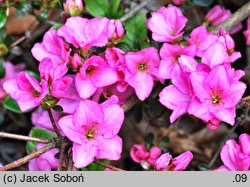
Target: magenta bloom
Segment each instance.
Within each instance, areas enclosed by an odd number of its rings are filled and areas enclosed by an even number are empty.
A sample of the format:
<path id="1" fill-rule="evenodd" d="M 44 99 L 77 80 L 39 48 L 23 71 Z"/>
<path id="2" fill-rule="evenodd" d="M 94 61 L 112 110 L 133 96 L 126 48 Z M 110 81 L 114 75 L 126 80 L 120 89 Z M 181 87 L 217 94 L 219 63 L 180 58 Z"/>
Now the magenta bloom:
<path id="1" fill-rule="evenodd" d="M 4 63 L 5 67 L 5 76 L 1 79 L 0 80 L 0 99 L 4 99 L 6 95 L 6 93 L 3 88 L 3 84 L 6 80 L 15 79 L 17 77 L 18 73 L 24 69 L 24 64 L 16 65 L 14 65 L 10 62 L 6 62 Z"/>
<path id="2" fill-rule="evenodd" d="M 173 0 L 173 3 L 177 5 L 180 5 L 186 1 L 184 0 Z"/>
<path id="3" fill-rule="evenodd" d="M 156 161 L 160 156 L 162 151 L 161 150 L 159 147 L 155 146 L 151 147 L 151 148 L 149 152 L 149 157 L 147 158 L 147 162 L 151 164 L 152 165 L 154 165 Z"/>
<path id="4" fill-rule="evenodd" d="M 82 0 L 66 0 L 65 7 L 65 11 L 69 13 L 72 16 L 77 16 L 81 15 L 81 14 L 83 11 L 83 5 Z"/>
<path id="5" fill-rule="evenodd" d="M 11 97 L 16 100 L 20 108 L 23 112 L 33 108 L 39 105 L 48 92 L 48 86 L 46 81 L 42 79 L 40 84 L 35 78 L 31 76 L 26 72 L 22 71 L 18 75 L 16 79 L 17 80 L 13 79 L 5 81 L 3 86 L 6 93 L 10 95 L 10 97 Z"/>
<path id="6" fill-rule="evenodd" d="M 120 20 L 111 20 L 109 21 L 108 30 L 108 39 L 114 41 L 120 39 L 124 36 L 124 29 L 122 24 Z"/>
<path id="7" fill-rule="evenodd" d="M 162 42 L 171 42 L 181 37 L 183 34 L 182 30 L 183 30 L 187 22 L 187 19 L 183 14 L 180 8 L 178 8 L 170 4 L 169 4 L 167 8 L 163 7 L 156 11 L 156 12 L 152 13 L 152 17 L 147 21 L 147 26 L 150 31 L 152 31 L 152 37 L 155 41 Z"/>
<path id="8" fill-rule="evenodd" d="M 160 93 L 159 95 L 160 99 L 159 100 L 161 104 L 170 109 L 174 111 L 173 112 L 170 117 L 170 122 L 173 123 L 177 118 L 186 113 L 187 113 L 190 105 L 191 99 L 193 93 L 191 84 L 189 78 L 189 73 L 185 72 L 182 71 L 184 70 L 178 69 L 174 69 L 172 73 L 172 81 L 173 85 L 168 86 L 163 89 Z M 181 56 L 181 58 L 180 62 L 184 65 L 185 64 L 189 65 L 193 63 L 194 65 L 193 69 L 191 68 L 188 70 L 196 70 L 196 68 L 197 62 L 191 57 L 185 56 Z M 186 69 L 188 69 L 186 65 Z"/>
<path id="9" fill-rule="evenodd" d="M 179 68 L 179 58 L 182 54 L 183 55 L 194 57 L 195 56 L 196 48 L 195 46 L 190 46 L 184 47 L 184 48 L 179 45 L 172 45 L 165 43 L 164 44 L 160 51 L 160 55 L 162 59 L 161 59 L 159 68 L 158 73 L 159 78 L 166 79 L 170 79 L 171 75 L 171 73 L 175 68 Z"/>
<path id="10" fill-rule="evenodd" d="M 58 165 L 58 159 L 55 158 L 55 155 L 60 151 L 57 149 L 53 149 L 41 155 L 37 158 L 33 159 L 29 162 L 29 171 L 51 171 L 52 169 L 56 169 Z M 37 149 L 39 149 L 43 147 L 45 145 L 41 144 L 37 144 Z"/>
<path id="11" fill-rule="evenodd" d="M 239 143 L 238 145 L 234 139 L 232 139 L 228 140 L 223 147 L 220 154 L 221 158 L 222 162 L 223 160 L 224 165 L 216 169 L 216 171 L 249 171 L 250 167 L 250 137 L 248 134 L 244 133 L 239 136 Z"/>
<path id="12" fill-rule="evenodd" d="M 130 150 L 130 156 L 134 162 L 139 163 L 142 161 L 140 160 L 146 160 L 148 158 L 149 154 L 149 151 L 148 153 L 144 145 L 138 144 L 134 144 Z"/>
<path id="13" fill-rule="evenodd" d="M 250 15 L 247 20 L 247 30 L 243 32 L 244 35 L 246 39 L 246 43 L 249 47 L 250 45 Z"/>
<path id="14" fill-rule="evenodd" d="M 157 74 L 160 61 L 158 53 L 156 48 L 152 47 L 150 47 L 137 52 L 131 52 L 127 53 L 126 58 L 127 70 L 126 68 L 125 75 L 125 81 L 131 86 L 135 89 L 136 94 L 139 99 L 143 101 L 144 100 L 149 96 L 153 88 L 154 80 L 158 78 Z"/>
<path id="15" fill-rule="evenodd" d="M 234 126 L 235 118 L 235 112 L 237 103 L 239 102 L 245 92 L 246 86 L 243 82 L 238 81 L 234 76 L 236 76 L 230 73 L 230 67 L 221 65 L 214 67 L 209 73 L 203 72 L 192 72 L 190 76 L 191 83 L 193 88 L 194 94 L 197 97 L 193 97 L 189 110 L 189 113 L 207 122 L 212 119 L 216 118 L 217 119 L 228 123 Z"/>
<path id="16" fill-rule="evenodd" d="M 60 119 L 58 123 L 64 133 L 73 143 L 73 156 L 74 166 L 78 168 L 82 168 L 88 165 L 93 162 L 95 157 L 101 159 L 117 160 L 120 158 L 122 150 L 122 139 L 117 135 L 122 125 L 124 118 L 124 112 L 122 108 L 111 100 L 108 100 L 100 105 L 100 104 L 90 100 L 85 100 L 80 102 L 73 115 L 69 115 L 64 117 Z"/>
<path id="17" fill-rule="evenodd" d="M 166 154 L 162 154 L 156 161 L 154 165 L 154 168 L 158 171 L 163 171 L 167 169 L 172 158 L 173 157 L 169 154 L 171 153 L 164 153 Z"/>
<path id="18" fill-rule="evenodd" d="M 59 35 L 64 38 L 67 42 L 71 44 L 76 48 L 80 48 L 84 51 L 88 50 L 93 46 L 103 47 L 104 46 L 108 43 L 108 30 L 109 20 L 106 18 L 97 18 L 89 19 L 78 17 L 72 17 L 67 19 L 66 23 L 58 30 L 58 35 Z"/>
<path id="19" fill-rule="evenodd" d="M 218 38 L 218 36 L 214 34 L 207 32 L 206 27 L 204 26 L 199 26 L 192 30 L 191 35 L 190 33 L 190 38 L 187 39 L 189 45 L 195 45 L 196 47 L 196 53 L 195 55 L 199 57 L 202 57 L 204 53 Z"/>
<path id="20" fill-rule="evenodd" d="M 77 73 L 75 80 L 75 82 L 76 88 L 79 94 L 82 98 L 88 98 L 94 94 L 98 88 L 102 88 L 102 87 L 110 85 L 116 82 L 117 80 L 117 74 L 111 67 L 107 65 L 103 58 L 98 56 L 93 56 L 86 60 L 84 64 L 81 68 L 79 73 Z"/>
<path id="21" fill-rule="evenodd" d="M 31 51 L 33 56 L 40 62 L 46 57 L 52 58 L 51 59 L 53 63 L 53 67 L 59 66 L 63 66 L 60 68 L 63 68 L 67 70 L 64 71 L 68 71 L 66 65 L 69 59 L 69 54 L 71 50 L 68 45 L 63 40 L 63 39 L 58 36 L 58 31 L 51 29 L 45 33 L 42 43 L 36 43 L 32 49 Z"/>
<path id="22" fill-rule="evenodd" d="M 186 168 L 189 164 L 193 158 L 193 154 L 189 151 L 187 151 L 178 156 L 174 158 L 173 158 L 171 166 L 171 170 L 174 171 L 182 171 L 186 169 Z"/>

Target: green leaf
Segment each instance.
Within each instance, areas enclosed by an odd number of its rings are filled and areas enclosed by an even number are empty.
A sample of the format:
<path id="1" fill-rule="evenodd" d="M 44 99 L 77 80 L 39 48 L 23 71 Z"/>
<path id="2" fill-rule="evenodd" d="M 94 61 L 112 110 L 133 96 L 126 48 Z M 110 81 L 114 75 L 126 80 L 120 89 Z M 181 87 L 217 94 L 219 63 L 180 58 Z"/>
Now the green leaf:
<path id="1" fill-rule="evenodd" d="M 63 108 L 61 106 L 57 105 L 53 107 L 53 111 L 54 110 L 57 112 L 63 112 Z"/>
<path id="2" fill-rule="evenodd" d="M 46 11 L 47 10 L 43 11 L 39 14 L 37 18 L 38 18 L 38 21 L 43 22 L 47 20 L 48 16 L 48 12 Z"/>
<path id="3" fill-rule="evenodd" d="M 206 171 L 210 168 L 209 167 L 207 164 L 203 163 L 199 164 L 198 167 L 199 171 Z"/>
<path id="4" fill-rule="evenodd" d="M 32 153 L 32 150 L 33 152 L 36 148 L 37 143 L 35 142 L 28 141 L 26 145 L 26 150 L 28 154 Z"/>
<path id="5" fill-rule="evenodd" d="M 125 11 L 123 10 L 119 10 L 119 8 L 121 0 L 112 0 L 110 7 L 110 11 L 109 12 L 110 16 L 108 17 L 118 19 L 122 17 L 125 13 Z"/>
<path id="6" fill-rule="evenodd" d="M 7 19 L 7 11 L 2 9 L 0 9 L 0 27 L 1 29 L 4 25 Z"/>
<path id="7" fill-rule="evenodd" d="M 0 41 L 1 43 L 5 40 L 6 36 L 6 27 L 5 29 L 4 27 L 0 29 Z"/>
<path id="8" fill-rule="evenodd" d="M 33 128 L 31 131 L 31 136 L 36 138 L 45 139 L 51 139 L 56 138 L 56 135 L 55 135 L 49 131 L 44 129 L 37 128 Z M 26 145 L 26 150 L 28 154 L 32 153 L 32 150 L 33 152 L 36 148 L 37 142 L 28 141 Z"/>
<path id="9" fill-rule="evenodd" d="M 149 150 L 151 150 L 149 149 L 153 146 L 154 142 L 153 144 L 154 140 L 154 134 L 152 133 L 148 133 L 150 134 L 147 134 L 145 142 L 146 149 Z"/>
<path id="10" fill-rule="evenodd" d="M 161 142 L 159 143 L 159 147 L 163 149 L 166 148 L 166 145 L 169 141 L 169 137 L 165 136 L 161 139 Z"/>
<path id="11" fill-rule="evenodd" d="M 129 44 L 124 42 L 119 42 L 121 43 L 118 43 L 116 47 L 120 49 L 125 52 L 129 52 L 133 51 Z"/>
<path id="12" fill-rule="evenodd" d="M 34 137 L 42 139 L 49 139 L 56 138 L 57 136 L 51 132 L 47 130 L 39 128 L 33 128 L 31 132 L 31 136 Z"/>
<path id="13" fill-rule="evenodd" d="M 6 97 L 6 98 L 3 103 L 4 107 L 5 108 L 13 112 L 18 113 L 23 113 L 20 109 L 16 101 L 10 97 Z"/>
<path id="14" fill-rule="evenodd" d="M 86 8 L 91 15 L 95 17 L 100 17 L 107 16 L 108 13 L 109 15 L 109 9 L 110 5 L 108 1 L 109 0 L 85 0 L 85 4 Z"/>
<path id="15" fill-rule="evenodd" d="M 4 78 L 6 73 L 5 68 L 5 64 L 3 59 L 1 57 L 0 59 L 0 79 Z"/>
<path id="16" fill-rule="evenodd" d="M 94 162 L 92 163 L 88 166 L 87 167 L 82 169 L 82 171 L 104 171 L 106 168 L 104 166 L 100 166 L 100 165 Z M 103 159 L 99 159 L 97 160 L 103 163 L 108 164 L 111 162 L 109 160 Z"/>
<path id="17" fill-rule="evenodd" d="M 57 30 L 63 25 L 61 24 L 54 24 L 56 25 L 52 26 L 52 29 Z"/>
<path id="18" fill-rule="evenodd" d="M 125 22 L 125 25 L 126 35 L 122 40 L 122 42 L 128 43 L 132 49 L 138 49 L 138 44 L 139 42 L 141 47 L 143 47 L 145 44 L 146 46 L 146 40 L 147 34 L 146 21 L 145 17 L 139 12 L 138 12 L 131 18 Z"/>

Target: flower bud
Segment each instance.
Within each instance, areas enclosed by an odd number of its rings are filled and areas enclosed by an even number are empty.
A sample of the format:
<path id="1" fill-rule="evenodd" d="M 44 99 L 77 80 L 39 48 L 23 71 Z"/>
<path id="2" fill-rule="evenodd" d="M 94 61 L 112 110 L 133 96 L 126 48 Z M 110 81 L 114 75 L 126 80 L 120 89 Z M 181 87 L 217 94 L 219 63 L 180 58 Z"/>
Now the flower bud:
<path id="1" fill-rule="evenodd" d="M 166 170 L 169 164 L 172 157 L 169 153 L 164 153 L 166 154 L 162 154 L 156 161 L 154 165 L 154 168 L 159 171 Z"/>
<path id="2" fill-rule="evenodd" d="M 8 52 L 9 50 L 5 44 L 3 43 L 1 43 L 0 46 L 0 57 L 1 57 L 5 56 Z"/>
<path id="3" fill-rule="evenodd" d="M 154 165 L 156 160 L 160 157 L 161 153 L 161 149 L 159 147 L 155 146 L 153 146 L 150 150 L 148 159 L 146 160 L 152 165 Z"/>
<path id="4" fill-rule="evenodd" d="M 83 5 L 82 0 L 67 0 L 65 6 L 65 11 L 71 16 L 78 16 L 82 14 L 83 10 Z"/>
<path id="5" fill-rule="evenodd" d="M 137 163 L 138 163 L 142 162 L 140 161 L 146 159 L 149 155 L 149 154 L 146 150 L 145 146 L 139 144 L 135 144 L 135 146 L 134 144 L 130 150 L 130 155 L 133 161 Z"/>
<path id="6" fill-rule="evenodd" d="M 171 169 L 173 171 L 182 171 L 186 169 L 186 168 L 193 158 L 193 154 L 189 151 L 187 151 L 185 152 L 177 157 L 176 157 L 172 160 Z"/>
<path id="7" fill-rule="evenodd" d="M 121 24 L 120 20 L 110 20 L 108 27 L 108 36 L 109 40 L 114 40 L 121 39 L 124 35 L 124 29 L 122 23 Z"/>

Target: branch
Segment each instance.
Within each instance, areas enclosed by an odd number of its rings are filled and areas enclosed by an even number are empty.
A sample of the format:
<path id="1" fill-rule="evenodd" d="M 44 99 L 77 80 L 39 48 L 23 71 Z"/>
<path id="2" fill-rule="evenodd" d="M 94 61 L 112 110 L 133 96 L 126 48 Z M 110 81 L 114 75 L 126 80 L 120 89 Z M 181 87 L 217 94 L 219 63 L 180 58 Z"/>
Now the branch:
<path id="1" fill-rule="evenodd" d="M 237 25 L 246 18 L 250 15 L 250 2 L 249 2 L 246 4 L 238 10 L 233 14 L 226 20 L 222 23 L 212 30 L 212 32 L 217 33 L 218 33 L 220 28 L 222 28 L 227 31 L 230 31 L 233 27 Z"/>
<path id="2" fill-rule="evenodd" d="M 13 169 L 18 167 L 28 162 L 33 159 L 38 157 L 44 153 L 45 153 L 56 147 L 56 142 L 52 142 L 54 143 L 50 143 L 46 145 L 40 149 L 22 158 L 7 165 L 0 167 L 0 171 L 5 171 Z"/>
<path id="3" fill-rule="evenodd" d="M 141 3 L 133 8 L 123 16 L 120 20 L 122 22 L 124 22 L 130 18 L 139 11 L 147 5 L 151 0 L 143 0 Z"/>
<path id="4" fill-rule="evenodd" d="M 103 166 L 110 169 L 114 171 L 125 171 L 125 170 L 118 168 L 108 164 L 106 164 L 97 160 L 94 161 L 94 162 L 99 165 Z"/>
<path id="5" fill-rule="evenodd" d="M 60 140 L 61 143 L 62 140 L 62 136 L 58 128 L 57 127 L 57 126 L 53 117 L 53 115 L 51 110 L 49 107 L 48 111 L 49 117 L 52 124 L 54 130 Z"/>
<path id="6" fill-rule="evenodd" d="M 122 108 L 123 108 L 125 112 L 129 111 L 133 106 L 139 102 L 138 98 L 134 95 L 135 96 L 133 96 L 128 99 L 127 100 L 122 106 Z"/>
<path id="7" fill-rule="evenodd" d="M 0 132 L 0 137 L 6 138 L 15 139 L 26 141 L 31 141 L 41 143 L 46 144 L 50 143 L 51 140 L 47 139 L 43 139 L 35 138 L 27 136 L 13 134 L 2 132 Z"/>

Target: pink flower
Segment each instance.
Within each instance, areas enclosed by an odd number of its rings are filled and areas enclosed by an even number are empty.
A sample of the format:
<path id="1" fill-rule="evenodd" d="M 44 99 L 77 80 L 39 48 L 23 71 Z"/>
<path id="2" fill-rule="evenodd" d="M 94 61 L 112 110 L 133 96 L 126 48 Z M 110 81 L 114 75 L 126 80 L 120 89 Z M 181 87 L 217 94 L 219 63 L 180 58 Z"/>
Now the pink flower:
<path id="1" fill-rule="evenodd" d="M 82 14 L 83 10 L 83 5 L 82 0 L 67 0 L 65 4 L 65 11 L 69 13 L 72 16 L 78 16 Z"/>
<path id="2" fill-rule="evenodd" d="M 173 3 L 177 4 L 175 5 L 180 5 L 186 1 L 184 0 L 173 0 Z"/>
<path id="3" fill-rule="evenodd" d="M 146 160 L 148 158 L 149 154 L 146 150 L 145 146 L 140 144 L 134 144 L 130 150 L 130 156 L 134 162 L 139 163 L 142 161 L 140 160 Z"/>
<path id="4" fill-rule="evenodd" d="M 125 72 L 125 81 L 131 86 L 135 89 L 136 94 L 139 99 L 143 101 L 144 100 L 149 96 L 153 88 L 154 80 L 155 79 L 157 78 L 157 74 L 160 61 L 158 53 L 156 48 L 152 47 L 150 47 L 137 52 L 130 52 L 125 56 L 126 60 L 127 68 Z"/>
<path id="5" fill-rule="evenodd" d="M 245 84 L 237 80 L 235 80 L 234 76 L 230 71 L 230 67 L 220 65 L 212 68 L 212 69 L 209 73 L 203 72 L 191 72 L 190 78 L 194 93 L 195 97 L 192 98 L 191 104 L 189 108 L 189 113 L 207 122 L 212 119 L 216 118 L 217 119 L 228 123 L 234 126 L 235 118 L 235 107 L 242 97 L 244 93 L 246 88 Z"/>
<path id="6" fill-rule="evenodd" d="M 111 20 L 109 21 L 108 30 L 108 39 L 110 40 L 114 40 L 114 41 L 118 39 L 121 39 L 124 35 L 124 29 L 122 24 L 120 20 Z"/>
<path id="7" fill-rule="evenodd" d="M 172 171 L 182 171 L 186 169 L 186 168 L 189 164 L 193 158 L 193 154 L 189 151 L 187 151 L 183 153 L 177 157 L 173 158 L 172 163 L 170 167 Z"/>
<path id="8" fill-rule="evenodd" d="M 156 161 L 154 165 L 154 167 L 157 171 L 161 171 L 166 170 L 169 165 L 170 162 L 172 158 L 173 157 L 169 154 L 171 153 L 164 153 L 166 154 L 162 154 Z"/>
<path id="9" fill-rule="evenodd" d="M 247 20 L 247 30 L 243 32 L 243 33 L 246 38 L 246 43 L 249 47 L 250 45 L 250 15 Z"/>
<path id="10" fill-rule="evenodd" d="M 165 42 L 160 51 L 160 55 L 162 59 L 161 59 L 159 68 L 158 73 L 159 78 L 166 79 L 170 79 L 171 75 L 171 73 L 175 68 L 179 68 L 179 58 L 182 54 L 183 55 L 194 57 L 195 56 L 196 48 L 195 46 L 190 46 L 184 47 L 184 48 L 179 45 L 171 45 L 166 43 Z"/>
<path id="11" fill-rule="evenodd" d="M 151 147 L 151 148 L 149 152 L 149 155 L 147 159 L 147 162 L 151 164 L 152 165 L 154 165 L 156 161 L 160 156 L 162 151 L 161 150 L 159 147 L 155 146 Z"/>
<path id="12" fill-rule="evenodd" d="M 58 159 L 55 158 L 55 155 L 59 152 L 58 149 L 53 149 L 41 155 L 37 158 L 33 159 L 29 162 L 29 171 L 51 171 L 52 169 L 56 169 L 58 165 Z M 37 144 L 37 149 L 39 149 L 43 147 L 45 145 L 41 144 Z"/>
<path id="13" fill-rule="evenodd" d="M 220 156 L 221 154 L 221 159 L 224 164 L 224 165 L 216 169 L 216 171 L 248 171 L 250 168 L 250 137 L 249 135 L 244 133 L 245 134 L 241 134 L 239 138 L 239 144 L 236 143 L 235 140 L 231 139 L 226 142 L 221 151 Z"/>
<path id="14" fill-rule="evenodd" d="M 41 61 L 46 57 L 47 57 L 51 58 L 53 63 L 53 67 L 62 66 L 61 68 L 63 68 L 67 70 L 66 64 L 67 64 L 69 58 L 69 54 L 71 50 L 67 44 L 63 41 L 63 39 L 58 36 L 58 31 L 51 29 L 50 30 L 46 32 L 43 38 L 43 42 L 41 43 L 36 43 L 32 49 L 31 51 L 33 56 L 39 61 Z"/>
<path id="15" fill-rule="evenodd" d="M 20 108 L 23 112 L 33 108 L 39 105 L 48 92 L 48 86 L 46 81 L 42 79 L 40 84 L 35 78 L 31 76 L 26 72 L 22 71 L 18 75 L 16 79 L 9 80 L 5 81 L 3 86 L 5 91 L 14 99 L 16 100 Z"/>
<path id="16" fill-rule="evenodd" d="M 210 10 L 206 16 L 206 21 L 212 25 L 214 27 L 218 26 L 220 24 L 226 20 L 226 19 L 232 15 L 231 11 L 226 9 L 225 8 L 220 6 L 221 5 L 216 5 Z M 235 26 L 235 27 L 231 29 L 230 34 L 233 34 L 239 31 L 243 27 L 241 23 Z"/>
<path id="17" fill-rule="evenodd" d="M 177 39 L 181 37 L 183 34 L 182 30 L 183 30 L 187 22 L 187 19 L 183 14 L 180 8 L 178 8 L 170 4 L 169 4 L 167 8 L 163 7 L 159 9 L 159 10 L 153 13 L 152 12 L 152 16 L 147 22 L 147 26 L 150 31 L 152 31 L 152 37 L 155 41 L 162 42 L 172 42 Z"/>
<path id="18" fill-rule="evenodd" d="M 82 98 L 88 98 L 94 94 L 98 88 L 102 88 L 102 87 L 110 85 L 116 82 L 117 80 L 117 75 L 115 71 L 107 65 L 103 58 L 99 56 L 93 56 L 86 60 L 79 73 L 77 73 L 75 80 L 76 88 L 79 94 Z"/>
<path id="19" fill-rule="evenodd" d="M 199 26 L 192 30 L 191 35 L 190 33 L 190 38 L 187 39 L 189 45 L 195 45 L 196 47 L 196 53 L 195 55 L 199 57 L 202 57 L 204 53 L 218 38 L 218 36 L 214 34 L 207 32 L 206 27 L 202 26 Z"/>
<path id="20" fill-rule="evenodd" d="M 111 99 L 101 104 L 101 105 L 93 101 L 89 100 L 85 100 L 80 102 L 73 115 L 69 115 L 64 117 L 60 119 L 58 123 L 62 130 L 68 138 L 72 141 L 73 145 L 73 158 L 74 166 L 78 168 L 82 168 L 88 165 L 93 162 L 95 157 L 101 159 L 117 160 L 120 158 L 122 149 L 122 139 L 117 135 L 122 125 L 124 118 L 124 112 L 122 108 L 118 105 Z"/>
<path id="21" fill-rule="evenodd" d="M 68 91 L 71 84 L 73 80 L 71 77 L 64 77 L 58 80 L 55 80 L 52 84 L 51 90 L 51 94 L 53 97 L 60 98 L 64 98 L 66 95 L 67 91 Z"/>
<path id="22" fill-rule="evenodd" d="M 159 95 L 160 99 L 159 100 L 161 104 L 170 109 L 174 111 L 173 112 L 170 117 L 170 122 L 173 123 L 177 118 L 186 113 L 187 113 L 189 108 L 192 96 L 193 93 L 191 84 L 189 78 L 189 74 L 184 72 L 180 69 L 175 69 L 177 70 L 173 70 L 172 77 L 172 79 L 173 85 L 171 85 L 166 87 L 161 91 Z M 180 61 L 184 61 L 185 58 L 189 60 L 185 61 L 188 63 L 189 61 L 192 62 L 187 56 L 181 56 L 182 60 Z M 195 64 L 197 64 L 194 59 L 193 58 Z"/>
<path id="23" fill-rule="evenodd" d="M 58 30 L 58 35 L 63 37 L 68 43 L 72 44 L 76 48 L 81 48 L 83 52 L 84 52 L 88 51 L 92 46 L 104 47 L 108 42 L 108 30 L 109 20 L 106 18 L 97 18 L 89 19 L 78 17 L 72 17 L 67 19 L 66 23 Z"/>
<path id="24" fill-rule="evenodd" d="M 16 65 L 14 65 L 10 62 L 6 62 L 4 63 L 5 69 L 5 76 L 1 79 L 0 80 L 0 99 L 4 99 L 6 95 L 6 93 L 3 88 L 3 84 L 6 80 L 15 79 L 17 77 L 18 73 L 24 69 L 24 64 Z"/>

